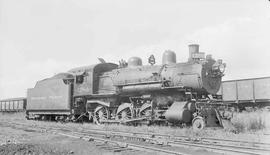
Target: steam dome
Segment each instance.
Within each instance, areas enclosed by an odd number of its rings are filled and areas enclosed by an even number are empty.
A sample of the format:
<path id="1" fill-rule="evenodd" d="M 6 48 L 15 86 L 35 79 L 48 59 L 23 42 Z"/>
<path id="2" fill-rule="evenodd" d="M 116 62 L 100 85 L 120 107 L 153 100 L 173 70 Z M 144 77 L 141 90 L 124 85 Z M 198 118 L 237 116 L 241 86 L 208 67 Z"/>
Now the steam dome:
<path id="1" fill-rule="evenodd" d="M 163 55 L 162 60 L 162 64 L 172 64 L 176 63 L 176 56 L 175 52 L 168 50 L 164 52 Z"/>

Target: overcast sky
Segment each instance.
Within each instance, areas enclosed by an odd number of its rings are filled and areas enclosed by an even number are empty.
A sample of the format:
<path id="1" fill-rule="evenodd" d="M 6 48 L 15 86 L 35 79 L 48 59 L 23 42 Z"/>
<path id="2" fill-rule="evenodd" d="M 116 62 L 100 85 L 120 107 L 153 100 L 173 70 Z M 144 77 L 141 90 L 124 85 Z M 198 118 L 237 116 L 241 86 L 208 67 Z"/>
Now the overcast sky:
<path id="1" fill-rule="evenodd" d="M 233 79 L 270 76 L 270 2 L 265 0 L 160 0 L 45 0 L 0 0 L 0 99 L 12 97 L 26 96 L 26 89 L 34 86 L 37 81 L 54 75 L 59 72 L 64 72 L 74 67 L 93 64 L 98 62 L 97 57 L 101 57 L 108 61 L 117 63 L 121 59 L 127 59 L 132 56 L 138 56 L 142 58 L 145 65 L 150 54 L 155 54 L 156 62 L 160 65 L 162 53 L 168 49 L 175 51 L 177 55 L 177 61 L 182 62 L 188 60 L 188 44 L 195 43 L 200 44 L 200 51 L 210 54 L 215 58 L 221 58 L 227 65 L 225 79 Z"/>

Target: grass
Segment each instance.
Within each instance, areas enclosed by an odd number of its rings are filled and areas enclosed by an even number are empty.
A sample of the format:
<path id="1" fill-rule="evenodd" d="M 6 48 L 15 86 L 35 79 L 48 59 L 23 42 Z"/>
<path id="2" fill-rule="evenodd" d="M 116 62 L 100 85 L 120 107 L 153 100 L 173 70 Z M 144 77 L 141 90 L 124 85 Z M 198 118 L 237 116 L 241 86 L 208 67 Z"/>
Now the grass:
<path id="1" fill-rule="evenodd" d="M 235 113 L 231 121 L 232 121 L 232 123 L 238 132 L 244 133 L 247 132 L 257 132 L 266 130 L 270 130 L 270 111 L 258 110 L 257 111 L 249 112 L 246 111 L 241 113 Z"/>
<path id="2" fill-rule="evenodd" d="M 16 120 L 20 121 L 21 120 L 26 120 L 25 117 L 25 112 L 10 113 L 0 112 L 0 120 L 7 120 L 11 121 Z"/>

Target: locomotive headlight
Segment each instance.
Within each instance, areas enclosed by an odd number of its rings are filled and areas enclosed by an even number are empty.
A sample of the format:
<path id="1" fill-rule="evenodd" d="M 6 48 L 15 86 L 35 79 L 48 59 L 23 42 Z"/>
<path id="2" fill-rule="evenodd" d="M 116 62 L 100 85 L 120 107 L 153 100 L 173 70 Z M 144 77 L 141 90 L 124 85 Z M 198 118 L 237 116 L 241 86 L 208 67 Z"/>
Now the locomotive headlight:
<path id="1" fill-rule="evenodd" d="M 226 64 L 221 62 L 223 61 L 219 59 L 218 61 L 213 64 L 212 69 L 212 73 L 214 77 L 217 76 L 223 76 L 224 74 L 223 73 L 225 72 Z"/>

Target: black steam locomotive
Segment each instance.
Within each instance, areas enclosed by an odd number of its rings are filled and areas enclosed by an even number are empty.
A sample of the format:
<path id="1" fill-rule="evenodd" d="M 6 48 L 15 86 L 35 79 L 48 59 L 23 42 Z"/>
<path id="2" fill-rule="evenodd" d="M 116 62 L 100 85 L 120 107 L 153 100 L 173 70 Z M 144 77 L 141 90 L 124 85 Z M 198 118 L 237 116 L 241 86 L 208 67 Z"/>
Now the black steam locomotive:
<path id="1" fill-rule="evenodd" d="M 204 56 L 204 53 L 199 52 L 199 45 L 194 44 L 189 46 L 189 58 L 187 62 L 181 63 L 176 63 L 176 54 L 172 51 L 165 51 L 162 60 L 162 65 L 155 65 L 155 59 L 152 54 L 149 58 L 149 65 L 142 65 L 142 60 L 137 57 L 130 58 L 127 63 L 123 60 L 119 62 L 119 65 L 112 63 L 107 63 L 101 58 L 101 63 L 89 66 L 76 68 L 70 70 L 66 73 L 61 73 L 49 78 L 37 82 L 34 88 L 28 89 L 27 96 L 27 106 L 26 111 L 28 119 L 74 120 L 73 121 L 86 119 L 94 122 L 98 124 L 105 123 L 142 123 L 140 122 L 155 123 L 191 124 L 196 128 L 202 128 L 205 124 L 205 118 L 196 105 L 198 103 L 205 103 L 210 101 L 209 95 L 217 93 L 221 84 L 221 79 L 224 74 L 225 64 L 220 60 L 214 60 L 210 55 Z"/>

